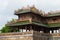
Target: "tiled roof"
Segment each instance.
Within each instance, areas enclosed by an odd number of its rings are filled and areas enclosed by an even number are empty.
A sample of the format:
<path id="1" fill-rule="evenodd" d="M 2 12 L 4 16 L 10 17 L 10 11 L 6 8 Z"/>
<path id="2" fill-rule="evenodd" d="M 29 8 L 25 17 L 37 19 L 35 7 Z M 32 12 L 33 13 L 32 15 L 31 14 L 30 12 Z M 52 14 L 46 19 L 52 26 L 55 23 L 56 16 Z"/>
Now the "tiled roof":
<path id="1" fill-rule="evenodd" d="M 60 13 L 54 13 L 56 14 L 52 13 L 54 14 L 47 14 L 49 15 L 45 17 L 48 17 L 59 16 L 60 16 Z"/>
<path id="2" fill-rule="evenodd" d="M 33 24 L 46 27 L 47 26 L 41 23 L 33 22 L 30 23 L 29 21 L 23 21 L 25 22 L 22 21 L 20 22 L 13 23 L 9 24 L 6 24 L 6 26 L 15 26 L 24 25 Z"/>
<path id="3" fill-rule="evenodd" d="M 60 27 L 60 23 L 49 23 L 51 24 L 45 24 L 49 27 Z"/>
<path id="4" fill-rule="evenodd" d="M 47 27 L 45 24 L 34 22 L 31 23 L 37 25 Z"/>
<path id="5" fill-rule="evenodd" d="M 30 12 L 32 12 L 36 14 L 41 15 L 41 13 L 34 11 L 29 10 L 25 10 L 17 13 L 14 14 L 22 14 Z M 51 17 L 56 16 L 60 16 L 60 13 L 54 13 L 52 14 L 47 14 L 47 16 L 43 16 L 46 15 L 45 13 L 44 15 L 42 14 L 43 17 Z"/>
<path id="6" fill-rule="evenodd" d="M 44 24 L 37 22 L 31 22 L 31 23 L 28 21 L 23 21 L 14 23 L 8 24 L 5 25 L 9 26 L 16 26 L 23 25 L 34 24 L 39 26 L 48 27 L 48 28 L 53 27 L 60 27 L 60 23 L 56 23 Z"/>
<path id="7" fill-rule="evenodd" d="M 40 11 L 34 7 L 30 7 L 25 9 L 23 8 L 24 9 L 19 9 L 15 11 L 15 14 L 22 14 L 30 12 L 40 15 L 46 13 L 41 10 Z"/>
<path id="8" fill-rule="evenodd" d="M 30 10 L 26 10 L 16 13 L 15 11 L 15 14 L 20 14 L 30 12 Z"/>
<path id="9" fill-rule="evenodd" d="M 7 23 L 6 26 L 16 26 L 23 25 L 30 24 L 29 20 L 25 21 L 21 21 L 13 23 Z"/>

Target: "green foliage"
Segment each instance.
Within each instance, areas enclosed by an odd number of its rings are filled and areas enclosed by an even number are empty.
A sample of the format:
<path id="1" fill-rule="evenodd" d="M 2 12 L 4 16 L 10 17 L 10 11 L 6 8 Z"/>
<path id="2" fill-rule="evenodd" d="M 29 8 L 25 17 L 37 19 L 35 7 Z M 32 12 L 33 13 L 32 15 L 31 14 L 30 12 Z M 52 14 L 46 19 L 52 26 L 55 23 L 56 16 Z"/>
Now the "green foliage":
<path id="1" fill-rule="evenodd" d="M 13 32 L 17 32 L 18 31 L 17 27 L 15 30 L 14 27 L 7 26 L 7 24 L 1 29 L 1 33 L 6 33 Z M 10 22 L 14 22 L 15 20 L 16 19 L 12 19 L 11 21 L 10 19 Z"/>
<path id="2" fill-rule="evenodd" d="M 2 33 L 7 33 L 11 31 L 9 28 L 10 27 L 4 26 L 1 30 Z"/>
<path id="3" fill-rule="evenodd" d="M 19 31 L 18 28 L 11 27 L 7 26 L 5 26 L 1 29 L 1 33 L 5 33 L 14 32 L 18 32 Z"/>

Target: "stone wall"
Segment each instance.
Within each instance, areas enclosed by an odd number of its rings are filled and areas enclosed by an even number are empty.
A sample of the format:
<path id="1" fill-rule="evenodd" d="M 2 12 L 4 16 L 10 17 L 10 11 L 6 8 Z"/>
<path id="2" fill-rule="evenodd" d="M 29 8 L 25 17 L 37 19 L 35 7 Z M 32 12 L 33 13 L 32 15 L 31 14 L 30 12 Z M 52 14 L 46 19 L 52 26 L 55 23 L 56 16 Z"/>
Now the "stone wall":
<path id="1" fill-rule="evenodd" d="M 33 32 L 33 40 L 60 40 L 60 34 L 59 33 L 55 34 L 43 33 L 38 32 L 34 31 Z"/>
<path id="2" fill-rule="evenodd" d="M 20 32 L 8 33 L 0 33 L 0 40 L 60 40 L 60 34 L 56 35 L 58 34 L 52 34 L 46 33 L 42 33 L 34 31 L 28 31 L 30 32 L 26 32 L 20 33 Z"/>
<path id="3" fill-rule="evenodd" d="M 26 32 L 22 33 L 16 32 L 18 33 L 1 33 L 0 36 L 0 40 L 33 40 L 33 36 L 32 32 Z"/>
<path id="4" fill-rule="evenodd" d="M 49 34 L 42 33 L 34 31 L 33 34 L 33 40 L 49 40 Z"/>
<path id="5" fill-rule="evenodd" d="M 20 36 L 16 35 L 18 36 L 8 36 L 0 37 L 0 40 L 33 40 L 32 37 L 33 36 Z"/>

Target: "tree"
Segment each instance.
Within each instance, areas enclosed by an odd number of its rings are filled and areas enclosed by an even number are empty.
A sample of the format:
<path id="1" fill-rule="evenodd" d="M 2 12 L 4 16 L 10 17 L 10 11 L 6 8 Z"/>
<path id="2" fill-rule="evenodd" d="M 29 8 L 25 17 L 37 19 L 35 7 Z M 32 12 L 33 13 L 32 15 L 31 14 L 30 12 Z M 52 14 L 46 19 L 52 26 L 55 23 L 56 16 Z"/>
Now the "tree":
<path id="1" fill-rule="evenodd" d="M 1 29 L 1 33 L 7 33 L 11 31 L 9 28 L 10 27 L 5 26 Z"/>
<path id="2" fill-rule="evenodd" d="M 13 27 L 4 26 L 1 30 L 1 33 L 5 33 L 14 32 L 18 32 L 18 31 L 17 27 L 14 31 Z"/>
<path id="3" fill-rule="evenodd" d="M 1 33 L 5 33 L 12 32 L 17 32 L 18 31 L 17 27 L 14 31 L 13 27 L 6 26 L 9 24 L 7 24 L 1 29 Z M 13 19 L 9 21 L 13 23 L 14 21 L 15 23 L 15 19 Z"/>

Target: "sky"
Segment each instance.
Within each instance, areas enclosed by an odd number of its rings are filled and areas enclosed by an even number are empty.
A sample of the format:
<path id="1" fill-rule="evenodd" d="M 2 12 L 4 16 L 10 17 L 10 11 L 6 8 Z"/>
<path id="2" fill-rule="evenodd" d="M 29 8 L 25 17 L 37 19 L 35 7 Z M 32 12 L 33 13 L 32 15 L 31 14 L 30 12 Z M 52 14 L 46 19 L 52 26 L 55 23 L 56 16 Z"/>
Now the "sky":
<path id="1" fill-rule="evenodd" d="M 0 0 L 0 30 L 3 26 L 4 28 L 4 26 L 8 21 L 12 19 L 12 18 L 17 19 L 17 17 L 18 16 L 14 15 L 14 11 L 18 9 L 23 7 L 27 7 L 27 5 L 31 6 L 35 5 L 35 6 L 37 9 L 45 11 L 46 13 L 50 11 L 60 10 L 60 0 Z"/>

